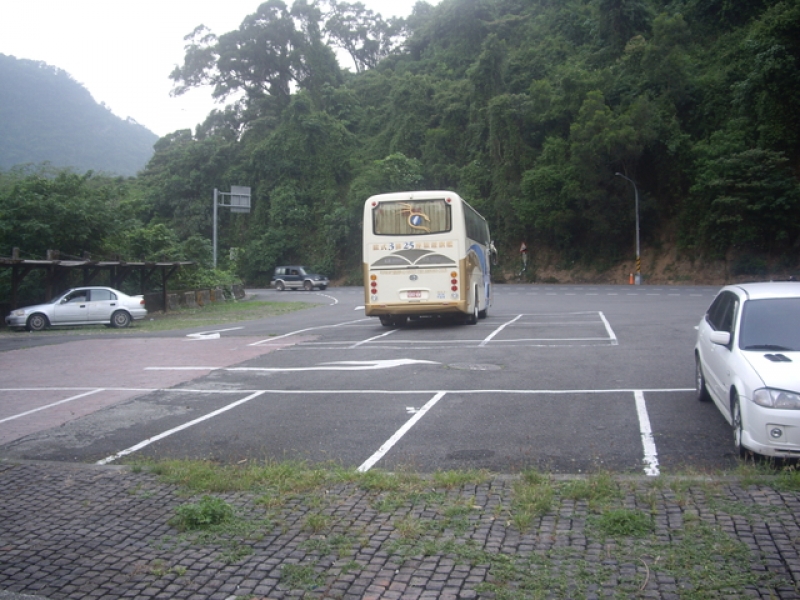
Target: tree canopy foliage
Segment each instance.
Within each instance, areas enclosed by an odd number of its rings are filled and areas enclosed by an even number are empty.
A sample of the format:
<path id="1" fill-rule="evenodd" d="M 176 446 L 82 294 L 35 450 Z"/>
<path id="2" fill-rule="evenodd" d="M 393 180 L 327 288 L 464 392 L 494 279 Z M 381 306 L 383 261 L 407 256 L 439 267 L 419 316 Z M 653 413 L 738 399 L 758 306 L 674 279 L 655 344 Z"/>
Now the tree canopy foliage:
<path id="1" fill-rule="evenodd" d="M 187 37 L 185 60 L 171 73 L 175 94 L 206 85 L 224 104 L 193 131 L 177 131 L 159 140 L 152 160 L 125 193 L 136 198 L 137 234 L 109 230 L 108 245 L 127 243 L 139 253 L 210 237 L 212 189 L 248 184 L 253 190 L 253 214 L 219 213 L 220 247 L 239 249 L 232 261 L 222 252 L 223 264 L 255 283 L 281 262 L 303 262 L 337 277 L 359 273 L 360 206 L 370 194 L 407 189 L 456 189 L 488 218 L 498 245 L 513 249 L 522 240 L 556 249 L 573 260 L 611 260 L 631 254 L 635 216 L 631 184 L 618 173 L 637 183 L 644 244 L 656 242 L 664 230 L 676 231 L 682 250 L 697 256 L 746 251 L 796 259 L 800 237 L 800 2 L 787 0 L 443 0 L 435 7 L 421 0 L 406 19 L 384 19 L 357 2 L 267 0 L 234 31 L 217 35 L 200 26 Z M 8 232 L 0 234 L 5 248 Z"/>

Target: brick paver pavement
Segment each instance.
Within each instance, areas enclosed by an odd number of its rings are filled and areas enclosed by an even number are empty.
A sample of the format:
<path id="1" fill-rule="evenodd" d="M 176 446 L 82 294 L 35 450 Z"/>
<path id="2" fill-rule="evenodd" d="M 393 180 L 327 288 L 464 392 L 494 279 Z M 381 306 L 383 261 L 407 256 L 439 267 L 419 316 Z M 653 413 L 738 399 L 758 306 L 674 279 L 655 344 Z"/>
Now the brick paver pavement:
<path id="1" fill-rule="evenodd" d="M 578 598 L 632 597 L 649 598 L 800 598 L 797 589 L 800 565 L 800 493 L 732 481 L 653 485 L 653 479 L 634 482 L 621 507 L 640 510 L 654 518 L 649 547 L 639 547 L 635 537 L 607 539 L 598 534 L 591 505 L 557 494 L 548 510 L 525 525 L 515 520 L 514 477 L 497 476 L 483 483 L 430 491 L 431 496 L 409 504 L 391 504 L 390 498 L 351 484 L 336 486 L 322 494 L 299 496 L 273 513 L 257 493 L 221 494 L 251 528 L 208 539 L 179 533 L 170 523 L 178 507 L 196 499 L 146 473 L 119 467 L 0 461 L 0 599 L 27 593 L 53 599 L 218 600 L 303 598 L 378 599 Z M 740 589 L 704 593 L 697 582 L 710 581 L 717 570 L 731 570 L 732 553 L 745 550 L 744 571 L 756 577 Z M 703 571 L 699 580 L 675 579 L 670 568 L 670 548 L 681 546 L 678 560 L 698 560 L 689 570 Z M 705 535 L 715 536 L 711 554 L 694 556 L 688 543 Z"/>

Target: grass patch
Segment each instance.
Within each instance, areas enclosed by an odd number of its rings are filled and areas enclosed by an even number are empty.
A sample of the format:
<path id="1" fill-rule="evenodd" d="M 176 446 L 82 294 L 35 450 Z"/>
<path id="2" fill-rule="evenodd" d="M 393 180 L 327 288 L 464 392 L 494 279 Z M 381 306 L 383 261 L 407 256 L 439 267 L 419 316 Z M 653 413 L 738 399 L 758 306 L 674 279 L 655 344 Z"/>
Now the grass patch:
<path id="1" fill-rule="evenodd" d="M 233 491 L 250 493 L 252 506 L 233 511 L 206 497 L 178 509 L 186 541 L 217 546 L 222 560 L 233 563 L 252 552 L 251 538 L 290 531 L 300 537 L 298 563 L 282 566 L 281 587 L 309 592 L 362 567 L 356 559 L 364 547 L 388 554 L 397 564 L 426 557 L 443 557 L 488 573 L 474 591 L 498 599 L 515 599 L 607 597 L 616 598 L 647 597 L 667 581 L 681 598 L 735 597 L 744 589 L 774 590 L 793 585 L 758 564 L 767 558 L 754 552 L 727 529 L 699 517 L 694 504 L 698 500 L 729 522 L 730 516 L 756 520 L 775 517 L 758 504 L 732 497 L 724 483 L 684 479 L 620 480 L 607 473 L 565 481 L 534 470 L 525 471 L 511 483 L 498 485 L 484 472 L 444 472 L 423 476 L 411 473 L 359 472 L 334 465 L 312 465 L 301 461 L 227 466 L 192 461 L 170 461 L 139 468 L 150 469 L 194 494 Z M 751 466 L 734 479 L 744 487 L 758 485 L 796 489 L 799 477 L 794 469 L 773 470 Z M 520 538 L 512 554 L 485 544 L 485 539 Z M 341 499 L 354 502 L 353 511 L 336 508 Z M 678 511 L 682 516 L 666 525 L 664 515 Z M 368 521 L 350 516 L 375 511 Z M 373 548 L 377 534 L 381 540 L 379 548 Z M 788 510 L 770 506 L 769 511 Z M 266 508 L 267 518 L 258 517 Z"/>
<path id="2" fill-rule="evenodd" d="M 466 485 L 479 485 L 488 481 L 491 477 L 488 471 L 481 470 L 452 471 L 437 471 L 433 473 L 432 478 L 433 482 L 436 487 L 442 487 L 448 489 L 460 488 Z"/>
<path id="3" fill-rule="evenodd" d="M 740 464 L 736 471 L 737 475 L 745 485 L 769 485 L 780 491 L 800 491 L 800 469 L 797 464 L 776 460 L 772 461 L 767 459 L 754 462 L 750 461 Z"/>
<path id="4" fill-rule="evenodd" d="M 225 324 L 249 320 L 254 320 L 278 316 L 301 310 L 313 308 L 315 304 L 300 302 L 275 302 L 247 300 L 236 302 L 214 303 L 203 307 L 191 308 L 185 307 L 165 313 L 149 313 L 145 319 L 133 322 L 132 327 L 137 331 L 143 332 L 172 330 Z"/>
<path id="5" fill-rule="evenodd" d="M 590 519 L 594 526 L 600 531 L 603 536 L 616 538 L 627 537 L 642 537 L 653 532 L 653 522 L 651 517 L 642 511 L 622 508 L 616 508 L 605 511 L 601 514 Z"/>
<path id="6" fill-rule="evenodd" d="M 597 510 L 606 505 L 620 498 L 620 487 L 610 473 L 600 473 L 584 479 L 579 479 L 562 483 L 562 493 L 564 497 L 577 501 L 585 501 L 591 510 Z"/>
<path id="7" fill-rule="evenodd" d="M 312 491 L 326 484 L 335 483 L 347 478 L 345 471 L 331 466 L 312 466 L 302 461 L 267 461 L 263 463 L 250 462 L 244 465 L 221 465 L 208 461 L 167 460 L 151 464 L 148 468 L 166 482 L 183 487 L 193 493 L 247 491 L 268 496 L 272 495 L 283 496 Z"/>

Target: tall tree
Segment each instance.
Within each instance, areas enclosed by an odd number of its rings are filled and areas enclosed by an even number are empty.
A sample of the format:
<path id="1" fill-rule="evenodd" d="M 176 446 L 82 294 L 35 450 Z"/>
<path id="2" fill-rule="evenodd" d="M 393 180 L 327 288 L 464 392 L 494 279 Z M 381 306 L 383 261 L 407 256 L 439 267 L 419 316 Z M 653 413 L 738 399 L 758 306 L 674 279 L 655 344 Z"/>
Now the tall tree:
<path id="1" fill-rule="evenodd" d="M 375 13 L 360 2 L 349 3 L 330 0 L 331 11 L 325 25 L 330 40 L 348 53 L 354 64 L 357 73 L 376 67 L 381 59 L 387 56 L 396 48 L 403 25 L 403 19 L 390 19 L 386 22 L 380 14 Z"/>
<path id="2" fill-rule="evenodd" d="M 200 85 L 214 85 L 213 96 L 223 100 L 233 94 L 242 93 L 251 104 L 266 96 L 274 98 L 282 108 L 289 104 L 293 83 L 302 84 L 310 78 L 308 66 L 315 61 L 311 53 L 319 51 L 319 39 L 308 39 L 305 34 L 318 32 L 306 19 L 306 31 L 297 28 L 295 17 L 282 0 L 269 0 L 259 6 L 256 12 L 246 17 L 238 30 L 227 33 L 218 38 L 201 25 L 187 38 L 189 43 L 183 65 L 174 69 L 170 76 L 175 83 L 174 94 L 180 94 Z M 302 1 L 297 10 L 306 17 L 314 15 Z"/>

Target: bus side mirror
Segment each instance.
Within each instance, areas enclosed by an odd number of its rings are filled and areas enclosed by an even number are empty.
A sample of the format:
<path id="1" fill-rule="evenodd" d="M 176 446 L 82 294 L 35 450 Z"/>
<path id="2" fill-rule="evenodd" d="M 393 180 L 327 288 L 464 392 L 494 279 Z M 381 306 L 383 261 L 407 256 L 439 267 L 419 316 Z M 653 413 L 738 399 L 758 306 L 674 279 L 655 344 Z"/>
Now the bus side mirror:
<path id="1" fill-rule="evenodd" d="M 490 241 L 489 248 L 490 253 L 491 261 L 493 265 L 497 265 L 498 263 L 498 253 L 493 241 Z"/>

